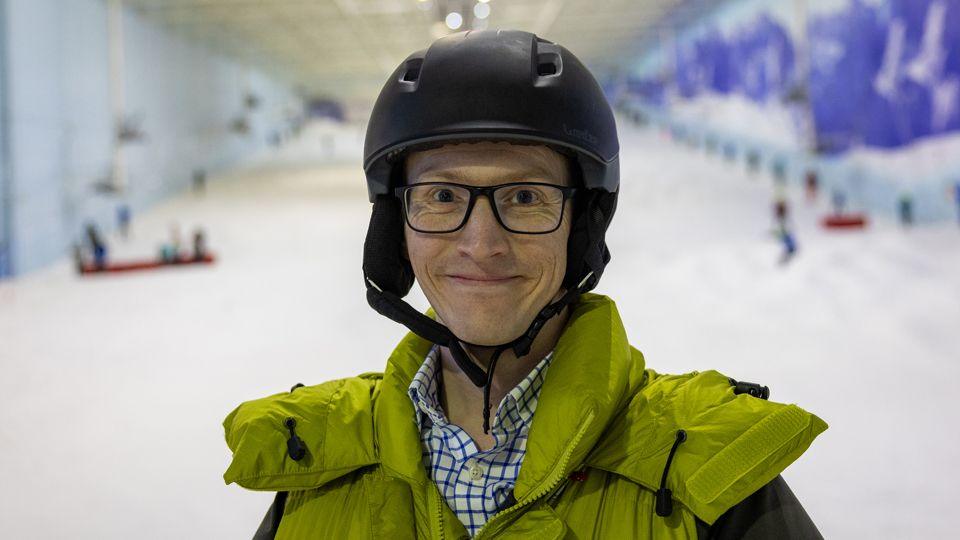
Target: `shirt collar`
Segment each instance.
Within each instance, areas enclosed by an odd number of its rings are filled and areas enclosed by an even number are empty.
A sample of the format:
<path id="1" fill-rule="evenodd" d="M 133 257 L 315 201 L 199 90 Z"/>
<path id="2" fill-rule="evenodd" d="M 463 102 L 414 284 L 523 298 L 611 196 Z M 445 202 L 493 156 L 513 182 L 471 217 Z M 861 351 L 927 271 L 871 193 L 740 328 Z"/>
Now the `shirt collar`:
<path id="1" fill-rule="evenodd" d="M 438 426 L 443 426 L 449 423 L 439 401 L 439 392 L 441 372 L 439 346 L 433 345 L 409 385 L 408 392 L 416 413 L 416 422 L 419 429 L 423 429 L 425 419 Z M 553 356 L 552 351 L 538 363 L 522 381 L 505 395 L 499 406 L 491 427 L 495 429 L 499 427 L 510 429 L 520 425 L 528 425 L 531 421 L 535 410 L 540 389 L 545 378 L 547 368 Z"/>
<path id="2" fill-rule="evenodd" d="M 423 429 L 424 419 L 428 418 L 433 424 L 443 426 L 448 423 L 439 401 L 439 388 L 441 372 L 439 358 L 439 349 L 438 345 L 433 345 L 427 354 L 423 362 L 410 383 L 408 393 L 413 404 L 416 415 L 416 421 L 419 429 Z"/>

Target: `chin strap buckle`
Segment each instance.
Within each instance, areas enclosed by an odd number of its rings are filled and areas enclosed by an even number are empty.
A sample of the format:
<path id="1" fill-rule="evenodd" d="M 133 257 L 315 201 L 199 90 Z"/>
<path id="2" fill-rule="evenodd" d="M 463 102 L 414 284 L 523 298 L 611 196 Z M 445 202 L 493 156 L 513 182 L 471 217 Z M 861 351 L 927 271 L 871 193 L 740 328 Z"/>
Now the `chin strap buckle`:
<path id="1" fill-rule="evenodd" d="M 769 399 L 770 392 L 768 386 L 762 386 L 758 384 L 744 381 L 737 381 L 729 377 L 729 382 L 734 388 L 734 395 L 747 394 L 753 397 L 765 400 Z"/>

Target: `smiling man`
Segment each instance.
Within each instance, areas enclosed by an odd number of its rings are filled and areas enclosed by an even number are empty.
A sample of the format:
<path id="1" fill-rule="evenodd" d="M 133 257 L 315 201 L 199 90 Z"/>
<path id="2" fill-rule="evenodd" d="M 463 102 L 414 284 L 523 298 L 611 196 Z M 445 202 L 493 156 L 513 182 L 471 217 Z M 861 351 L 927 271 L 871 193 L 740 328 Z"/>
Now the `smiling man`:
<path id="1" fill-rule="evenodd" d="M 406 216 L 405 238 L 408 256 L 420 287 L 441 320 L 461 341 L 481 346 L 471 348 L 475 358 L 487 366 L 493 351 L 488 347 L 502 343 L 505 336 L 521 336 L 542 307 L 559 299 L 564 276 L 571 210 L 566 201 L 572 194 L 566 158 L 544 146 L 523 146 L 501 142 L 479 142 L 446 145 L 442 148 L 412 153 L 406 164 L 408 186 L 399 189 Z M 484 398 L 453 359 L 448 347 L 434 349 L 442 360 L 442 373 L 436 377 L 446 383 L 443 408 L 451 424 L 461 427 L 481 449 L 491 448 L 496 441 L 478 422 L 476 403 Z M 558 316 L 548 321 L 527 355 L 517 358 L 513 351 L 506 351 L 490 384 L 487 402 L 497 403 L 521 382 L 550 351 L 562 329 L 566 316 Z"/>
<path id="2" fill-rule="evenodd" d="M 610 258 L 604 239 L 619 193 L 618 143 L 612 111 L 595 79 L 568 50 L 524 32 L 484 31 L 449 35 L 410 57 L 390 76 L 373 110 L 367 132 L 364 168 L 373 209 L 364 252 L 364 278 L 371 307 L 412 330 L 390 356 L 385 371 L 302 388 L 241 404 L 223 422 L 234 458 L 224 477 L 247 488 L 279 492 L 255 538 L 820 538 L 818 531 L 779 475 L 827 427 L 819 418 L 795 406 L 768 402 L 766 387 L 736 381 L 713 371 L 670 376 L 646 369 L 643 355 L 630 345 L 613 301 L 592 292 Z M 416 279 L 433 309 L 423 315 L 402 300 Z"/>

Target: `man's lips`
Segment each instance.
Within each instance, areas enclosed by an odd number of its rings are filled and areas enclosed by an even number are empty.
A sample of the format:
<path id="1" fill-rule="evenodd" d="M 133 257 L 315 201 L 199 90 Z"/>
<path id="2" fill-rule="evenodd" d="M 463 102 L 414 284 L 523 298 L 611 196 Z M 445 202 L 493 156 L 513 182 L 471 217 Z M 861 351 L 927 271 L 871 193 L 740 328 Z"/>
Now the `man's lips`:
<path id="1" fill-rule="evenodd" d="M 465 285 L 474 285 L 479 286 L 505 284 L 521 276 L 476 275 L 478 274 L 448 274 L 445 276 L 457 283 Z"/>

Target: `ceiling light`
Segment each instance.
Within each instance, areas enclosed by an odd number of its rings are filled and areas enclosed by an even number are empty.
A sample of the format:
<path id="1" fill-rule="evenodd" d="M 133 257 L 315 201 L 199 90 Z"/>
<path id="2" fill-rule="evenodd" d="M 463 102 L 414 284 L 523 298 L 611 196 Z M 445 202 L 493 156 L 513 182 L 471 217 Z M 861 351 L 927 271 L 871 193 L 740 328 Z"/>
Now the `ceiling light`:
<path id="1" fill-rule="evenodd" d="M 485 3 L 479 3 L 474 6 L 473 12 L 476 18 L 479 19 L 486 19 L 490 14 L 491 9 L 489 4 Z"/>
<path id="2" fill-rule="evenodd" d="M 477 0 L 481 3 L 485 4 L 489 2 L 491 0 Z"/>
<path id="3" fill-rule="evenodd" d="M 463 23 L 463 18 L 461 14 L 455 11 L 451 12 L 447 15 L 445 20 L 446 26 L 452 30 L 456 30 L 460 28 Z"/>

